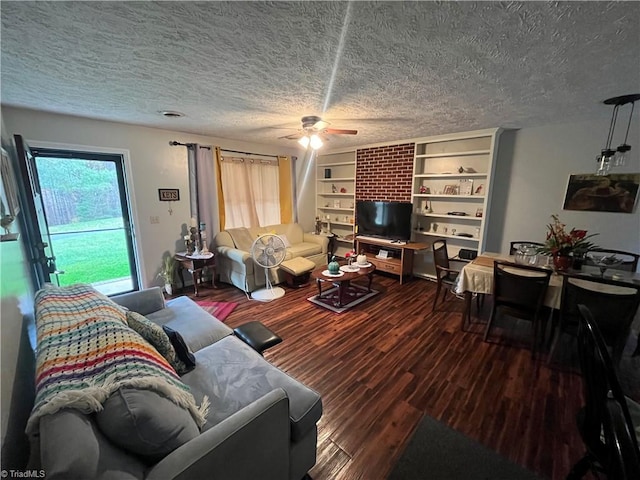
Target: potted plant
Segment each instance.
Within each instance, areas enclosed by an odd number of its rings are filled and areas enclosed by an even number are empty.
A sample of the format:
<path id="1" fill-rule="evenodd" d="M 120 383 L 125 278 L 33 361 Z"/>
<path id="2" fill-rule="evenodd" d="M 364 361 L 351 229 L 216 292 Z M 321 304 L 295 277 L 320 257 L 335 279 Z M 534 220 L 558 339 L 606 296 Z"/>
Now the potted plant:
<path id="1" fill-rule="evenodd" d="M 175 268 L 175 264 L 174 260 L 172 256 L 169 255 L 164 258 L 163 267 L 158 276 L 164 280 L 164 289 L 168 295 L 172 295 L 172 287 L 174 276 Z"/>
<path id="2" fill-rule="evenodd" d="M 588 251 L 597 247 L 588 239 L 598 234 L 587 235 L 587 231 L 573 228 L 567 233 L 565 224 L 561 222 L 558 215 L 552 215 L 552 222 L 547 226 L 548 230 L 545 241 L 543 246 L 537 248 L 537 252 L 545 255 L 552 256 L 555 269 L 559 271 L 567 270 L 571 265 L 573 258 L 583 258 Z"/>

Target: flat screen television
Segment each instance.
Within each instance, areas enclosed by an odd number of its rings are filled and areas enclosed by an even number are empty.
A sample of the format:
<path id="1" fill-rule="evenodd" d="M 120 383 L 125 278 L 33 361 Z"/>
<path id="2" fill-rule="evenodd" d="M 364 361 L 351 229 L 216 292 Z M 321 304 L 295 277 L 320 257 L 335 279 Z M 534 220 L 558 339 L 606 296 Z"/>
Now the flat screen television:
<path id="1" fill-rule="evenodd" d="M 411 238 L 411 216 L 413 209 L 410 202 L 362 201 L 356 202 L 356 219 L 358 235 L 371 236 L 385 239 L 407 241 Z"/>

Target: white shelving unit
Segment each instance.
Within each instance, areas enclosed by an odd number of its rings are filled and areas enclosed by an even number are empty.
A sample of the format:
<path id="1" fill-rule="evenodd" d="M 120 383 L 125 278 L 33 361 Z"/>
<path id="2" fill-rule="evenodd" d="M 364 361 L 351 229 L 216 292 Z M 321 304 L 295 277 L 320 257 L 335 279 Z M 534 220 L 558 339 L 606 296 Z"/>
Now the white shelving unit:
<path id="1" fill-rule="evenodd" d="M 316 215 L 322 220 L 323 230 L 330 232 L 336 236 L 336 245 L 335 252 L 340 257 L 353 248 L 354 236 L 355 208 L 355 178 L 356 156 L 355 151 L 342 152 L 323 155 L 318 155 L 316 165 Z"/>
<path id="2" fill-rule="evenodd" d="M 430 243 L 440 238 L 447 239 L 449 257 L 455 257 L 461 248 L 472 249 L 482 253 L 484 249 L 484 240 L 489 217 L 489 210 L 492 181 L 500 129 L 486 130 L 430 137 L 417 141 L 415 145 L 412 190 L 412 201 L 414 208 L 412 231 L 412 241 Z M 414 263 L 414 275 L 435 279 L 435 270 L 430 252 Z"/>

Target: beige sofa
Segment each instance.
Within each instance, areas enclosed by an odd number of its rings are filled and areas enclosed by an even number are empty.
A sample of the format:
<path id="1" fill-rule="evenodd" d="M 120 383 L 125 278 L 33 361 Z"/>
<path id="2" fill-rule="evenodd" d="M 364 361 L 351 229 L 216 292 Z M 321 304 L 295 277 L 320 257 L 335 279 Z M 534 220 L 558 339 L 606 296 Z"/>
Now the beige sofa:
<path id="1" fill-rule="evenodd" d="M 253 243 L 258 236 L 269 233 L 274 233 L 282 237 L 287 247 L 286 260 L 297 257 L 304 257 L 319 266 L 327 264 L 327 254 L 329 241 L 327 237 L 304 232 L 300 225 L 293 223 L 247 228 L 242 227 L 224 230 L 218 233 L 215 238 L 216 271 L 221 282 L 230 283 L 247 292 L 251 292 L 265 286 L 265 270 L 254 263 L 250 251 Z M 276 284 L 283 282 L 285 277 L 280 268 L 273 268 L 268 270 L 271 283 Z"/>

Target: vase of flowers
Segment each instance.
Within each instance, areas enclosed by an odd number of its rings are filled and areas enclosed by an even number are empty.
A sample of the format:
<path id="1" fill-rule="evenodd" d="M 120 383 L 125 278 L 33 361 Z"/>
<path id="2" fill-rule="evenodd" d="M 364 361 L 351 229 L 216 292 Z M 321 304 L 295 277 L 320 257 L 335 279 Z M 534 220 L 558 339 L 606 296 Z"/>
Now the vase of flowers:
<path id="1" fill-rule="evenodd" d="M 538 252 L 552 257 L 554 265 L 556 271 L 567 271 L 571 266 L 573 257 L 578 257 L 582 258 L 587 252 L 596 247 L 589 239 L 598 234 L 588 235 L 586 230 L 572 228 L 567 234 L 566 224 L 561 222 L 558 215 L 552 215 L 552 222 L 548 224 L 545 244 L 537 249 Z"/>

